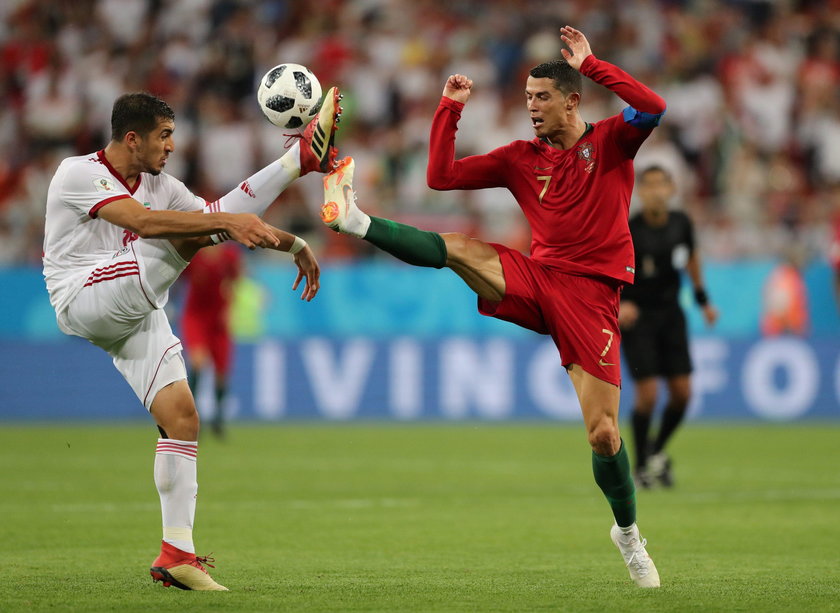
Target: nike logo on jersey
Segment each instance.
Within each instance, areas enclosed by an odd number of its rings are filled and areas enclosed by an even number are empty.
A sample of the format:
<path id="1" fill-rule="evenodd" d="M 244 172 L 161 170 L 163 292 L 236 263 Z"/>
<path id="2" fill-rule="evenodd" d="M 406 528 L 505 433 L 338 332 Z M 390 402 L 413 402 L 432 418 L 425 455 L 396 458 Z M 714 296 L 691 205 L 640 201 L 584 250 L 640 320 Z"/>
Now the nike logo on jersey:
<path id="1" fill-rule="evenodd" d="M 602 359 L 600 359 L 599 362 L 599 366 L 605 367 L 608 366 L 613 366 L 616 364 L 612 363 L 608 363 L 606 362 Z"/>

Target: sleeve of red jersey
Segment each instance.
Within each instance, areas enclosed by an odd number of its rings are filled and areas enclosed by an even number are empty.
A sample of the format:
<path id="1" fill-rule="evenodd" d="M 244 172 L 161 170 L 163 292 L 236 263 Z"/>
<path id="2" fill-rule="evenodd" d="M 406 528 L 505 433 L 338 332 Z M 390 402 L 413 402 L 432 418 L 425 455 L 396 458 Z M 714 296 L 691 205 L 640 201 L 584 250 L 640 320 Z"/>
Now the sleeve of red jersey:
<path id="1" fill-rule="evenodd" d="M 662 97 L 621 69 L 590 54 L 581 65 L 580 72 L 595 82 L 611 90 L 629 105 L 635 112 L 632 117 L 628 117 L 629 113 L 625 110 L 625 121 L 630 124 L 645 129 L 650 129 L 656 126 L 666 110 L 666 103 Z"/>
<path id="2" fill-rule="evenodd" d="M 488 154 L 471 156 L 455 161 L 455 138 L 458 123 L 464 104 L 443 96 L 432 121 L 429 150 L 429 159 L 427 169 L 427 182 L 430 188 L 437 190 L 470 189 L 477 189 L 506 186 L 506 169 L 509 165 L 505 162 L 504 147 L 494 150 Z"/>
<path id="3" fill-rule="evenodd" d="M 597 83 L 608 88 L 630 105 L 620 115 L 621 121 L 615 120 L 616 129 L 614 134 L 619 145 L 628 157 L 634 157 L 638 149 L 650 133 L 659 123 L 666 110 L 666 104 L 663 98 L 616 66 L 593 56 L 589 55 L 581 65 L 580 72 Z"/>

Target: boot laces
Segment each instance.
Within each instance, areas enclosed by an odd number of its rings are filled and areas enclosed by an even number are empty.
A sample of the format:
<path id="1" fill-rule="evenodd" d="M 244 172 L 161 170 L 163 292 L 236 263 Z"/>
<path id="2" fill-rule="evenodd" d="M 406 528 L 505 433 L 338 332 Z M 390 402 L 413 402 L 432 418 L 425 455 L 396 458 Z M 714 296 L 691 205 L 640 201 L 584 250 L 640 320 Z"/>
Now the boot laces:
<path id="1" fill-rule="evenodd" d="M 211 568 L 215 568 L 214 564 L 211 562 L 215 562 L 215 558 L 211 557 L 212 556 L 212 552 L 206 556 L 196 556 L 195 560 L 190 564 L 205 572 L 207 571 L 202 566 L 207 566 Z"/>
<path id="2" fill-rule="evenodd" d="M 643 577 L 649 573 L 650 569 L 648 562 L 649 562 L 649 557 L 647 554 L 645 549 L 647 541 L 643 538 L 640 543 L 637 541 L 638 545 L 631 555 L 627 562 L 628 567 L 632 565 L 638 574 L 638 575 Z"/>
<path id="3" fill-rule="evenodd" d="M 282 135 L 285 136 L 286 140 L 284 144 L 284 149 L 288 149 L 294 144 L 296 140 L 300 140 L 304 138 L 302 133 L 295 133 L 291 134 L 285 133 Z"/>

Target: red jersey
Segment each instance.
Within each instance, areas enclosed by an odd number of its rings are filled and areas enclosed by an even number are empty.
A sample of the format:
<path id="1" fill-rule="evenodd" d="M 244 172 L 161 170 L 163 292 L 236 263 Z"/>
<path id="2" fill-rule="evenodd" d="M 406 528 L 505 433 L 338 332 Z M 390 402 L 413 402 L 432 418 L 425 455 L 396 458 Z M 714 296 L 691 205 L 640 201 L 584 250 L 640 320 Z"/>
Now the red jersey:
<path id="1" fill-rule="evenodd" d="M 532 232 L 531 257 L 536 261 L 570 274 L 610 278 L 632 284 L 634 275 L 634 251 L 628 224 L 629 205 L 634 182 L 633 158 L 666 109 L 661 97 L 620 69 L 591 55 L 582 62 L 581 73 L 611 90 L 631 105 L 620 114 L 587 126 L 586 131 L 574 147 L 567 150 L 557 149 L 537 138 L 530 141 L 516 141 L 485 154 L 454 160 L 455 135 L 463 104 L 446 97 L 442 98 L 432 123 L 427 181 L 431 188 L 441 190 L 505 187 L 511 191 L 526 216 Z"/>
<path id="2" fill-rule="evenodd" d="M 230 302 L 233 281 L 240 275 L 241 259 L 239 248 L 234 243 L 228 243 L 199 251 L 184 272 L 184 276 L 189 279 L 189 283 L 184 308 L 184 316 L 189 317 L 201 317 L 210 320 L 226 321 Z"/>

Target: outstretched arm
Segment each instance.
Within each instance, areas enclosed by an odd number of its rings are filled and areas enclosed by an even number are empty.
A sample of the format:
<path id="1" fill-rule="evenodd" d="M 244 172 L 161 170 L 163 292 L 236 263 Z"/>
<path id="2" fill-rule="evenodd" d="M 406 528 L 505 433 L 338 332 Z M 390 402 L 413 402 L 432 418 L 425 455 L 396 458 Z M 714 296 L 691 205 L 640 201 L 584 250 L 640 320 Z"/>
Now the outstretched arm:
<path id="1" fill-rule="evenodd" d="M 171 210 L 148 210 L 141 204 L 129 196 L 108 203 L 97 210 L 95 215 L 108 222 L 128 230 L 144 238 L 181 238 L 207 236 L 219 233 L 225 233 L 233 239 L 251 249 L 258 247 L 277 247 L 277 239 L 269 226 L 254 214 L 211 213 L 202 215 L 191 212 Z"/>
<path id="2" fill-rule="evenodd" d="M 582 32 L 565 25 L 561 30 L 561 39 L 570 49 L 562 49 L 563 56 L 570 65 L 595 82 L 608 88 L 630 105 L 635 110 L 644 114 L 658 116 L 647 120 L 637 127 L 655 127 L 666 108 L 666 103 L 659 95 L 618 67 L 597 58 L 593 55 L 588 41 Z"/>
<path id="3" fill-rule="evenodd" d="M 464 106 L 471 94 L 472 80 L 464 75 L 455 74 L 449 76 L 445 84 L 441 100 L 432 122 L 427 170 L 427 182 L 430 188 L 438 190 L 465 189 L 476 189 L 504 186 L 504 165 L 500 158 L 491 154 L 471 156 L 455 161 L 455 137 L 457 130 L 457 124 Z"/>

